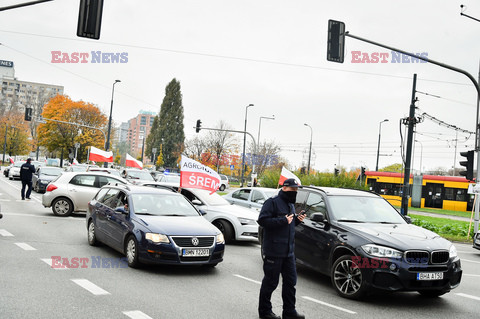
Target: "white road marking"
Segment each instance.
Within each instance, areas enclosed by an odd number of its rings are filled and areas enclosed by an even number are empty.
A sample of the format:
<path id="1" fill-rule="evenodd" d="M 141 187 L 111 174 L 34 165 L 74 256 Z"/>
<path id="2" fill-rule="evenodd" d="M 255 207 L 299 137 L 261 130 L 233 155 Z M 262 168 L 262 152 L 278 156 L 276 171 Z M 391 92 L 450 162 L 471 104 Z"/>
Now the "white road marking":
<path id="1" fill-rule="evenodd" d="M 235 276 L 242 279 L 255 283 L 261 285 L 261 282 L 259 281 L 254 280 L 240 275 L 236 274 L 233 275 Z"/>
<path id="2" fill-rule="evenodd" d="M 41 259 L 42 261 L 46 263 L 52 268 L 56 270 L 65 270 L 70 268 L 64 267 L 63 267 L 63 265 L 59 262 L 57 260 L 57 264 L 58 264 L 62 265 L 60 268 L 60 266 L 58 267 L 52 267 L 52 258 L 44 258 L 46 259 Z"/>
<path id="3" fill-rule="evenodd" d="M 138 310 L 134 310 L 136 311 L 123 311 L 123 315 L 124 314 L 129 317 L 133 319 L 151 319 L 153 318 L 149 316 Z"/>
<path id="4" fill-rule="evenodd" d="M 5 202 L 11 202 L 11 200 L 9 199 L 0 199 L 0 201 Z"/>
<path id="5" fill-rule="evenodd" d="M 95 295 L 106 295 L 110 294 L 110 293 L 103 289 L 86 279 L 71 279 L 73 282 Z"/>
<path id="6" fill-rule="evenodd" d="M 33 247 L 28 244 L 24 243 L 16 243 L 14 244 L 21 248 L 25 250 L 35 250 L 37 249 Z"/>
<path id="7" fill-rule="evenodd" d="M 466 261 L 467 262 L 475 263 L 480 264 L 480 261 L 474 261 L 465 259 L 461 259 L 462 262 Z"/>
<path id="8" fill-rule="evenodd" d="M 461 251 L 457 250 L 457 253 L 470 254 L 480 254 L 480 251 L 476 250 L 478 251 Z"/>
<path id="9" fill-rule="evenodd" d="M 3 213 L 4 216 L 13 216 L 30 217 L 45 218 L 50 219 L 54 219 L 59 220 L 59 217 L 53 216 L 38 215 L 32 214 L 15 213 L 11 213 L 7 212 L 8 213 Z M 85 219 L 81 216 L 77 217 L 70 216 L 66 217 L 61 217 L 61 220 L 69 220 L 67 219 L 73 220 L 77 220 L 83 222 L 85 222 Z"/>
<path id="10" fill-rule="evenodd" d="M 1 235 L 5 237 L 10 236 L 15 236 L 4 229 L 0 229 L 0 235 Z"/>
<path id="11" fill-rule="evenodd" d="M 462 293 L 456 293 L 456 295 L 467 298 L 475 300 L 480 301 L 480 297 L 478 297 Z"/>
<path id="12" fill-rule="evenodd" d="M 302 296 L 302 298 L 303 298 L 310 301 L 323 305 L 336 309 L 341 311 L 346 312 L 350 314 L 356 314 L 356 312 L 349 310 L 348 309 L 333 305 L 316 299 L 306 296 Z"/>

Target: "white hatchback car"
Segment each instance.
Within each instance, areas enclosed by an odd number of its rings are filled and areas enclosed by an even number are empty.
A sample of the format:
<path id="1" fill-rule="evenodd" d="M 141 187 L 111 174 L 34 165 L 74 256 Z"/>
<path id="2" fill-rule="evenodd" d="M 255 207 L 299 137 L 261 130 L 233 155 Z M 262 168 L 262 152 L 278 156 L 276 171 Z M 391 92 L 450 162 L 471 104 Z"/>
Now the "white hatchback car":
<path id="1" fill-rule="evenodd" d="M 42 196 L 42 203 L 44 207 L 51 207 L 54 214 L 58 216 L 70 216 L 72 212 L 87 211 L 88 203 L 93 198 L 101 187 L 109 183 L 115 183 L 128 184 L 126 180 L 120 177 L 109 175 L 108 173 L 94 172 L 65 172 L 49 183 L 44 194 Z"/>
<path id="2" fill-rule="evenodd" d="M 260 187 L 243 187 L 235 190 L 223 196 L 223 198 L 229 202 L 229 203 L 242 206 L 260 211 L 262 207 L 264 202 L 269 198 L 274 196 L 278 194 L 279 189 Z"/>

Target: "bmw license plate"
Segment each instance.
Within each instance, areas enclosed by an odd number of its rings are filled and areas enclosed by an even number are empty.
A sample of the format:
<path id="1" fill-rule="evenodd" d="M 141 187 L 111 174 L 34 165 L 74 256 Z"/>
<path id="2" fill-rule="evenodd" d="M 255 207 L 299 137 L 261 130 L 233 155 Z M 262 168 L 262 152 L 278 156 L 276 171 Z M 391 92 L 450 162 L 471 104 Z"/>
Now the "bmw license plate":
<path id="1" fill-rule="evenodd" d="M 417 280 L 442 280 L 443 278 L 443 272 L 438 272 L 434 273 L 417 273 Z"/>
<path id="2" fill-rule="evenodd" d="M 185 257 L 200 257 L 209 256 L 209 249 L 183 249 L 182 252 L 182 256 Z"/>

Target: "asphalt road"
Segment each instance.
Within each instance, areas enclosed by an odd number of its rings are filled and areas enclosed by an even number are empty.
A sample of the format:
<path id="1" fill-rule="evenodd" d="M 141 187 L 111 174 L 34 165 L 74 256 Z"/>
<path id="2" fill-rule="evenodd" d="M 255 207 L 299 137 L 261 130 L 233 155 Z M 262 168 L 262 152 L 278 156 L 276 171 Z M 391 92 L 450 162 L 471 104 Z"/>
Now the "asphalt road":
<path id="1" fill-rule="evenodd" d="M 259 247 L 257 243 L 238 243 L 227 246 L 224 261 L 214 269 L 199 267 L 146 266 L 140 269 L 131 269 L 125 266 L 122 255 L 105 246 L 95 247 L 88 246 L 86 225 L 82 214 L 65 218 L 54 216 L 52 212 L 41 205 L 41 194 L 32 193 L 31 201 L 20 201 L 20 181 L 10 181 L 2 176 L 0 180 L 0 204 L 4 218 L 0 220 L 0 318 L 210 318 L 257 318 L 257 301 L 260 284 L 263 275 Z M 439 298 L 427 299 L 414 292 L 375 294 L 362 301 L 354 301 L 341 298 L 333 290 L 329 278 L 302 267 L 298 268 L 297 308 L 309 318 L 381 318 L 397 316 L 403 318 L 477 318 L 480 311 L 480 252 L 469 245 L 456 244 L 464 271 L 462 283 L 458 288 Z M 273 296 L 274 312 L 281 314 L 281 296 L 279 287 Z M 71 268 L 58 268 L 60 263 L 69 264 Z"/>

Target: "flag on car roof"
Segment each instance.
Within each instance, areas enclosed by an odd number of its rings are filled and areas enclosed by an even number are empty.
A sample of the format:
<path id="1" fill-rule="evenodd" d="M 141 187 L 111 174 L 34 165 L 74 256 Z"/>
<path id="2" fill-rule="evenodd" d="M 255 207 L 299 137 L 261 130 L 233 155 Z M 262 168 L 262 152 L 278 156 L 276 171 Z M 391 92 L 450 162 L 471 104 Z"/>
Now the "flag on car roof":
<path id="1" fill-rule="evenodd" d="M 141 161 L 137 160 L 133 157 L 127 153 L 126 156 L 126 164 L 124 164 L 128 167 L 132 167 L 136 168 L 143 169 L 143 164 Z"/>
<path id="2" fill-rule="evenodd" d="M 9 160 L 11 164 L 14 164 L 14 159 L 13 161 L 12 157 L 9 157 Z"/>
<path id="3" fill-rule="evenodd" d="M 89 155 L 89 159 L 90 161 L 103 162 L 113 162 L 113 152 L 111 151 L 104 151 L 92 146 L 91 145 Z"/>
<path id="4" fill-rule="evenodd" d="M 215 192 L 219 188 L 221 184 L 220 177 L 218 173 L 212 169 L 202 164 L 183 155 L 181 157 L 180 182 L 180 187 L 191 188 L 197 188 L 211 191 L 210 195 Z"/>
<path id="5" fill-rule="evenodd" d="M 294 174 L 288 170 L 284 167 L 282 167 L 281 175 L 279 181 L 278 185 L 283 185 L 283 182 L 287 179 L 292 178 L 296 180 L 299 185 L 301 185 L 301 182 L 299 178 Z"/>

